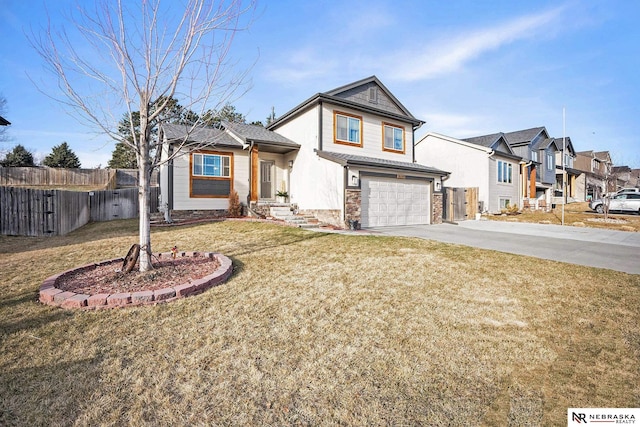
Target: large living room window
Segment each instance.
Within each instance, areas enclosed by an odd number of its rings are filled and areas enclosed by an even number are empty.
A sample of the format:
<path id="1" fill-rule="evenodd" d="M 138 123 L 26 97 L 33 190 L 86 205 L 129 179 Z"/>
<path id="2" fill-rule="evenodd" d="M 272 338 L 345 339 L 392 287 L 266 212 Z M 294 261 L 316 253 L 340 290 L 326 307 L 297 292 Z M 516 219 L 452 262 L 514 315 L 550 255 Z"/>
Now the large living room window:
<path id="1" fill-rule="evenodd" d="M 362 117 L 340 112 L 334 112 L 334 135 L 336 143 L 352 145 L 362 146 Z"/>
<path id="2" fill-rule="evenodd" d="M 230 156 L 215 154 L 193 154 L 193 176 L 214 177 L 230 177 Z"/>
<path id="3" fill-rule="evenodd" d="M 499 183 L 512 183 L 512 164 L 499 160 L 498 159 L 497 166 L 497 175 Z"/>
<path id="4" fill-rule="evenodd" d="M 195 198 L 222 198 L 229 197 L 233 188 L 233 153 L 202 152 L 191 154 L 190 187 L 190 197 Z"/>
<path id="5" fill-rule="evenodd" d="M 405 145 L 404 128 L 387 123 L 383 123 L 383 150 L 387 151 L 391 151 L 404 153 L 405 149 Z"/>

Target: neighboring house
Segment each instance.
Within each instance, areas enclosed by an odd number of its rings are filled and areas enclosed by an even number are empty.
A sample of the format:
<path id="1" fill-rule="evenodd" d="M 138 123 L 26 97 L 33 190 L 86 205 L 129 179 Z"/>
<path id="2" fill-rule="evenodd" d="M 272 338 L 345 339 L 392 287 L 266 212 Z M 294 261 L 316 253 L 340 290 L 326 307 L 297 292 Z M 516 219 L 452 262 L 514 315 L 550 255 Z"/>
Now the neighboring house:
<path id="1" fill-rule="evenodd" d="M 0 117 L 0 126 L 7 126 L 11 124 L 10 122 L 5 119 L 1 116 Z"/>
<path id="2" fill-rule="evenodd" d="M 271 123 L 267 130 L 258 126 L 225 123 L 222 130 L 199 129 L 189 133 L 187 128 L 167 127 L 166 158 L 171 147 L 177 148 L 183 140 L 191 144 L 180 149 L 181 154 L 161 174 L 166 202 L 174 210 L 227 209 L 230 189 L 237 190 L 242 200 L 246 200 L 250 208 L 257 209 L 274 203 L 277 191 L 287 191 L 291 203 L 301 213 L 312 214 L 323 222 L 343 227 L 350 221 L 359 221 L 363 227 L 410 224 L 427 224 L 442 221 L 441 179 L 449 173 L 417 163 L 414 156 L 414 131 L 425 122 L 414 117 L 376 77 L 372 76 L 328 92 L 316 94 Z"/>
<path id="3" fill-rule="evenodd" d="M 612 173 L 617 177 L 619 188 L 640 188 L 640 169 L 632 169 L 628 166 L 613 166 L 612 169 Z"/>
<path id="4" fill-rule="evenodd" d="M 563 181 L 566 182 L 566 192 L 565 203 L 578 202 L 585 201 L 581 193 L 577 191 L 577 185 L 578 179 L 583 173 L 574 167 L 576 155 L 570 136 L 569 137 L 555 138 L 559 151 L 556 152 L 556 181 L 554 187 L 554 196 L 553 203 L 562 204 L 563 186 Z M 563 176 L 566 176 L 566 180 L 563 180 Z M 564 156 L 564 165 L 563 163 Z"/>
<path id="5" fill-rule="evenodd" d="M 504 134 L 500 133 L 473 138 L 459 139 L 431 132 L 418 141 L 415 151 L 416 161 L 435 164 L 451 173 L 445 182 L 446 187 L 461 188 L 478 187 L 479 211 L 497 213 L 508 206 L 520 204 L 520 197 L 519 164 L 522 158 L 515 155 L 506 140 Z"/>
<path id="6" fill-rule="evenodd" d="M 597 152 L 590 150 L 586 151 L 576 152 L 575 168 L 581 171 L 582 173 L 577 182 L 577 193 L 586 201 L 600 198 L 609 191 L 607 189 L 612 179 L 612 161 L 608 151 Z"/>
<path id="7" fill-rule="evenodd" d="M 551 206 L 553 187 L 556 181 L 556 169 L 555 164 L 556 154 L 559 150 L 555 139 L 550 137 L 545 127 L 537 127 L 519 131 L 505 133 L 505 137 L 514 153 L 522 158 L 524 162 L 521 166 L 522 189 L 523 207 L 528 207 L 548 210 Z"/>
<path id="8" fill-rule="evenodd" d="M 465 141 L 478 141 L 491 140 L 499 134 L 507 142 L 512 154 L 521 159 L 518 171 L 513 173 L 519 175 L 519 204 L 520 208 L 550 209 L 552 201 L 552 192 L 556 179 L 556 169 L 555 165 L 556 153 L 559 151 L 557 141 L 550 137 L 545 127 L 538 127 L 529 129 L 512 132 L 487 135 L 470 138 L 466 138 Z"/>

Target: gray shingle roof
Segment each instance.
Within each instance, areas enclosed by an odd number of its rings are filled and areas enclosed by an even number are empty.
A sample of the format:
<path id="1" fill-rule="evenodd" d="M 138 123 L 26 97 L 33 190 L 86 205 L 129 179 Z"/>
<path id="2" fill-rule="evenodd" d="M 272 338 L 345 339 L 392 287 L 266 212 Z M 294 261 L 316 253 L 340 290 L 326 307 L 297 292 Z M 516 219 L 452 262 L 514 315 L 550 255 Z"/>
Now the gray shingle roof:
<path id="1" fill-rule="evenodd" d="M 507 133 L 503 134 L 510 145 L 526 143 L 531 141 L 540 133 L 546 129 L 543 126 L 534 128 L 517 131 Z"/>
<path id="2" fill-rule="evenodd" d="M 222 122 L 224 127 L 246 142 L 262 142 L 273 143 L 286 146 L 291 146 L 291 148 L 299 148 L 300 145 L 279 134 L 269 130 L 261 126 L 241 123 Z"/>
<path id="3" fill-rule="evenodd" d="M 544 149 L 546 148 L 554 142 L 554 138 L 544 138 L 546 139 L 541 139 L 541 140 L 537 142 L 533 148 L 538 150 L 540 149 Z"/>
<path id="4" fill-rule="evenodd" d="M 502 136 L 505 135 L 501 132 L 497 133 L 469 138 L 464 138 L 461 140 L 478 145 L 488 147 L 492 147 L 495 142 Z"/>
<path id="5" fill-rule="evenodd" d="M 326 101 L 337 105 L 368 112 L 393 119 L 407 122 L 419 127 L 425 122 L 414 117 L 386 87 L 378 80 L 376 76 L 372 76 L 325 92 L 316 94 L 301 103 L 278 118 L 267 127 L 270 129 L 274 129 L 296 116 L 307 109 L 311 106 L 321 102 Z M 391 99 L 392 99 L 403 112 L 403 114 L 396 114 L 376 108 L 372 106 L 368 106 L 341 98 L 336 95 L 353 88 L 370 82 L 375 82 L 386 94 Z"/>
<path id="6" fill-rule="evenodd" d="M 364 166 L 378 168 L 391 169 L 429 173 L 444 175 L 449 175 L 449 173 L 435 168 L 415 163 L 403 162 L 348 154 L 323 151 L 317 151 L 318 156 L 333 161 L 342 165 Z"/>
<path id="7" fill-rule="evenodd" d="M 219 129 L 208 127 L 197 127 L 193 128 L 191 125 L 169 124 L 164 124 L 163 126 L 167 140 L 171 142 L 179 143 L 183 142 L 194 143 L 200 145 L 214 145 L 239 148 L 243 148 L 243 144 L 232 137 L 224 131 Z"/>

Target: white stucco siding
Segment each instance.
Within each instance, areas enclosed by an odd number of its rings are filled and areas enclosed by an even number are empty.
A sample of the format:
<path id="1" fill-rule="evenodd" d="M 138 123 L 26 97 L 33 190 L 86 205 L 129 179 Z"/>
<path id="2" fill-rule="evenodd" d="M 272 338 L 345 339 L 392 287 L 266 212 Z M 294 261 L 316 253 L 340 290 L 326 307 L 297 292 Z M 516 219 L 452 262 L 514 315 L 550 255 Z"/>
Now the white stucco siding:
<path id="1" fill-rule="evenodd" d="M 416 161 L 421 164 L 429 165 L 444 171 L 450 172 L 450 177 L 443 182 L 444 187 L 478 187 L 478 202 L 482 201 L 486 208 L 490 200 L 490 179 L 488 155 L 487 150 L 481 147 L 476 148 L 434 135 L 428 134 L 416 145 L 415 150 Z"/>
<path id="2" fill-rule="evenodd" d="M 335 105 L 324 103 L 323 108 L 322 130 L 323 140 L 322 149 L 325 151 L 357 155 L 369 157 L 386 159 L 411 163 L 413 160 L 412 154 L 413 132 L 411 124 L 396 121 Z M 334 137 L 334 112 L 350 114 L 355 116 L 362 117 L 362 147 L 355 145 L 336 143 Z M 403 153 L 388 151 L 383 150 L 383 123 L 387 123 L 404 129 L 404 141 L 405 149 Z"/>
<path id="3" fill-rule="evenodd" d="M 320 158 L 313 152 L 309 150 L 300 150 L 295 160 L 291 173 L 291 202 L 297 204 L 301 210 L 343 210 L 344 200 L 344 169 L 339 164 Z"/>
<path id="4" fill-rule="evenodd" d="M 190 174 L 190 154 L 185 152 L 173 159 L 173 205 L 175 210 L 207 210 L 228 209 L 229 202 L 227 197 L 219 198 L 196 198 L 190 197 L 190 190 L 189 186 Z M 237 191 L 241 202 L 246 202 L 249 189 L 249 157 L 247 151 L 234 149 L 229 149 L 222 147 L 217 147 L 211 151 L 226 153 L 233 153 L 232 167 L 233 183 L 233 189 Z"/>
<path id="5" fill-rule="evenodd" d="M 296 143 L 301 145 L 301 151 L 306 150 L 312 150 L 318 148 L 318 105 L 305 111 L 296 116 L 294 120 L 290 120 L 272 130 Z"/>

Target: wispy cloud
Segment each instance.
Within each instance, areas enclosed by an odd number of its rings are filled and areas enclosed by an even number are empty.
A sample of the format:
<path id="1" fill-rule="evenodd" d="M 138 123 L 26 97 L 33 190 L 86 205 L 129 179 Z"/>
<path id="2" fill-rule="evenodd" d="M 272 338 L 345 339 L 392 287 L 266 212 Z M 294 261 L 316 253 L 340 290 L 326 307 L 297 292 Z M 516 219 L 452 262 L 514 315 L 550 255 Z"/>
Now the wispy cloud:
<path id="1" fill-rule="evenodd" d="M 266 75 L 269 80 L 279 82 L 288 83 L 311 80 L 331 73 L 335 68 L 335 63 L 311 48 L 306 47 L 301 49 L 286 52 L 286 57 L 274 60 L 272 65 L 267 66 Z"/>
<path id="2" fill-rule="evenodd" d="M 404 52 L 401 56 L 411 58 L 404 63 L 403 67 L 392 74 L 396 79 L 410 81 L 428 79 L 456 71 L 464 67 L 468 63 L 484 54 L 516 41 L 538 37 L 544 31 L 558 23 L 565 7 L 561 6 L 541 13 L 524 16 L 505 23 L 493 25 L 487 28 L 463 34 L 452 40 L 433 40 L 425 50 L 408 57 Z"/>

